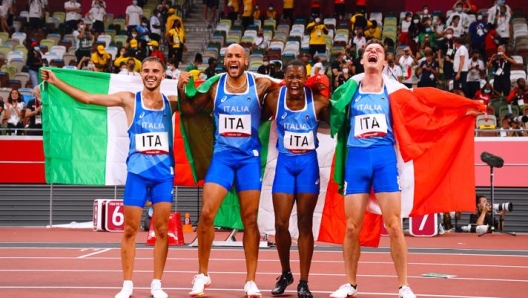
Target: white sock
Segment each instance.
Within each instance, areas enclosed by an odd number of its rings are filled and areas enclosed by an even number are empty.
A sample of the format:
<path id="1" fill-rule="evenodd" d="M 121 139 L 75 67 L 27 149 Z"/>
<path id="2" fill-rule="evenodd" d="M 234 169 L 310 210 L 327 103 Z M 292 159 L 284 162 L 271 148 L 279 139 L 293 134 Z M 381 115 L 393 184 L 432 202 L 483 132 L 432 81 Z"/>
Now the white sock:
<path id="1" fill-rule="evenodd" d="M 124 280 L 123 283 L 123 288 L 129 289 L 133 289 L 133 284 L 132 280 Z"/>
<path id="2" fill-rule="evenodd" d="M 151 284 L 151 288 L 152 290 L 157 289 L 161 289 L 161 280 L 159 279 L 153 279 Z"/>
<path id="3" fill-rule="evenodd" d="M 130 298 L 133 292 L 133 282 L 130 280 L 124 280 L 123 282 L 123 286 L 120 292 L 115 295 L 115 298 Z"/>
<path id="4" fill-rule="evenodd" d="M 161 280 L 157 279 L 153 279 L 153 280 L 151 284 L 151 293 L 153 298 L 168 298 L 168 294 L 162 290 L 161 285 Z"/>

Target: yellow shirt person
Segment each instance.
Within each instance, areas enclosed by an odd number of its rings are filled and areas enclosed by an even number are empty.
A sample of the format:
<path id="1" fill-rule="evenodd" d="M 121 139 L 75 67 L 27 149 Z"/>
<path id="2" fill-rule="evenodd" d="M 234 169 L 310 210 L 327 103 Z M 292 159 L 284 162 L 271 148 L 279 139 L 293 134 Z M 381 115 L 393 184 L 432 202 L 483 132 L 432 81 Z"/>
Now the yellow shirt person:
<path id="1" fill-rule="evenodd" d="M 166 32 L 168 32 L 173 26 L 175 21 L 178 20 L 180 21 L 181 25 L 181 27 L 185 33 L 185 29 L 183 21 L 175 12 L 174 8 L 170 8 L 168 11 L 168 16 L 166 22 Z"/>
<path id="2" fill-rule="evenodd" d="M 167 34 L 170 39 L 170 42 L 168 43 L 172 44 L 172 47 L 176 49 L 179 49 L 184 42 L 185 40 L 185 35 L 184 30 L 183 30 L 180 28 L 171 28 L 173 29 L 169 30 Z"/>
<path id="3" fill-rule="evenodd" d="M 91 55 L 91 60 L 94 64 L 95 66 L 94 71 L 99 72 L 104 72 L 108 71 L 108 66 L 109 66 L 112 59 L 111 55 L 109 54 L 105 51 L 105 47 L 102 45 L 98 45 L 95 52 Z"/>
<path id="4" fill-rule="evenodd" d="M 376 28 L 372 28 L 364 30 L 364 34 L 366 39 L 370 39 L 372 38 L 377 39 L 381 39 L 381 31 L 379 27 L 374 27 Z"/>
<path id="5" fill-rule="evenodd" d="M 232 9 L 232 12 L 237 13 L 238 15 L 239 11 L 239 0 L 229 0 L 228 3 L 228 7 L 229 5 Z"/>
<path id="6" fill-rule="evenodd" d="M 273 5 L 270 5 L 268 8 L 267 12 L 266 10 L 266 19 L 275 19 L 276 21 L 277 17 L 277 13 L 274 9 Z"/>
<path id="7" fill-rule="evenodd" d="M 261 18 L 261 12 L 258 5 L 255 5 L 255 10 L 254 8 L 253 16 L 254 20 L 260 20 Z"/>
<path id="8" fill-rule="evenodd" d="M 243 8 L 244 10 L 242 14 L 242 17 L 251 17 L 253 14 L 253 0 L 243 0 Z"/>
<path id="9" fill-rule="evenodd" d="M 320 23 L 320 19 L 316 17 L 316 21 L 311 23 L 307 25 L 306 30 L 310 35 L 310 39 L 309 43 L 312 45 L 319 45 L 326 44 L 325 38 L 328 33 L 328 29 L 326 27 L 323 23 Z"/>

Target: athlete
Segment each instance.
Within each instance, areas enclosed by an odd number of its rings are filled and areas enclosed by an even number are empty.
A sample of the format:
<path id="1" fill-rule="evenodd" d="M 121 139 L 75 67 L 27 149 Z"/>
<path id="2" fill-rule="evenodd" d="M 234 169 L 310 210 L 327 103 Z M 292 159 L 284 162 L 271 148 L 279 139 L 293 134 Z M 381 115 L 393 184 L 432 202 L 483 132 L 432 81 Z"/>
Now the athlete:
<path id="1" fill-rule="evenodd" d="M 345 169 L 345 199 L 346 233 L 343 245 L 343 251 L 347 282 L 329 296 L 341 298 L 357 295 L 357 270 L 360 253 L 359 236 L 370 193 L 372 188 L 381 209 L 382 214 L 390 239 L 391 254 L 398 278 L 399 286 L 399 296 L 403 298 L 412 298 L 416 297 L 408 285 L 407 274 L 407 247 L 400 220 L 401 206 L 401 196 L 397 166 L 396 152 L 394 148 L 395 142 L 389 103 L 389 99 L 382 72 L 387 63 L 385 57 L 385 50 L 382 44 L 377 40 L 371 40 L 367 44 L 360 62 L 365 67 L 365 74 L 350 104 L 349 117 L 350 131 L 347 142 L 348 154 Z"/>
<path id="2" fill-rule="evenodd" d="M 129 152 L 127 160 L 127 178 L 124 191 L 124 229 L 121 245 L 121 261 L 124 280 L 122 290 L 114 297 L 119 298 L 129 298 L 133 293 L 133 285 L 132 278 L 134 265 L 136 236 L 139 227 L 143 208 L 148 200 L 152 200 L 154 212 L 153 224 L 156 235 L 156 240 L 154 248 L 154 275 L 151 285 L 151 293 L 154 298 L 165 298 L 169 296 L 162 290 L 161 282 L 168 251 L 167 226 L 172 204 L 173 194 L 174 165 L 172 141 L 172 113 L 175 109 L 176 97 L 168 98 L 160 92 L 160 85 L 165 76 L 165 65 L 157 57 L 149 57 L 142 61 L 141 76 L 144 86 L 142 92 L 119 92 L 112 94 L 91 94 L 71 86 L 56 77 L 51 69 L 42 69 L 42 79 L 55 86 L 79 102 L 110 107 L 122 107 L 126 113 L 130 143 Z"/>
<path id="3" fill-rule="evenodd" d="M 275 288 L 270 292 L 274 295 L 282 295 L 288 285 L 292 284 L 294 280 L 290 268 L 290 259 L 291 237 L 289 230 L 289 220 L 294 204 L 297 203 L 297 214 L 299 235 L 298 244 L 300 259 L 300 280 L 297 288 L 298 298 L 305 298 L 313 297 L 308 287 L 308 278 L 314 246 L 314 239 L 312 230 L 313 216 L 319 193 L 319 168 L 316 150 L 318 146 L 317 133 L 318 123 L 321 118 L 328 123 L 328 108 L 329 100 L 319 93 L 313 94 L 311 88 L 305 87 L 306 79 L 306 68 L 304 62 L 297 60 L 293 60 L 286 66 L 285 85 L 281 89 L 271 92 L 266 98 L 266 102 L 276 122 L 278 139 L 277 143 L 278 157 L 272 192 L 275 218 L 275 240 L 282 269 L 282 273 L 277 279 Z"/>
<path id="4" fill-rule="evenodd" d="M 214 219 L 224 198 L 233 185 L 236 187 L 241 209 L 241 217 L 244 227 L 243 245 L 245 253 L 247 274 L 244 289 L 247 297 L 260 297 L 261 293 L 255 282 L 260 236 L 257 224 L 257 215 L 259 204 L 261 185 L 260 154 L 261 144 L 257 134 L 261 116 L 261 102 L 266 94 L 278 88 L 278 84 L 266 77 L 256 77 L 245 71 L 248 61 L 244 48 L 237 44 L 233 44 L 226 48 L 224 63 L 227 73 L 221 75 L 219 80 L 213 83 L 210 89 L 205 93 L 198 93 L 190 99 L 186 94 L 185 87 L 190 79 L 190 73 L 181 72 L 178 84 L 178 91 L 182 116 L 186 117 L 204 111 L 213 111 L 215 126 L 215 137 L 212 160 L 206 174 L 202 200 L 202 207 L 197 231 L 199 263 L 198 274 L 194 277 L 192 289 L 189 293 L 191 297 L 203 296 L 205 288 L 211 284 L 211 279 L 208 273 L 208 266 L 214 234 Z"/>

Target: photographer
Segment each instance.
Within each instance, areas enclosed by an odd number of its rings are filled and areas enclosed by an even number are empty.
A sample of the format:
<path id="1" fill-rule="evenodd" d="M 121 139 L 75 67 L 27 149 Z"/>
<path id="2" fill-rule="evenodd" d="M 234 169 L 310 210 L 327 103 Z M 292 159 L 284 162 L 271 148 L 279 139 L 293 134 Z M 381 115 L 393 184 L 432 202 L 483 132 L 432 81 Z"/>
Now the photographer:
<path id="1" fill-rule="evenodd" d="M 499 92 L 502 96 L 506 96 L 510 93 L 511 85 L 510 78 L 511 70 L 511 66 L 516 65 L 515 60 L 505 54 L 507 48 L 503 45 L 499 45 L 497 54 L 491 56 L 488 61 L 486 68 L 488 69 L 493 68 L 493 80 L 494 78 L 493 88 Z"/>
<path id="2" fill-rule="evenodd" d="M 528 103 L 528 90 L 526 87 L 526 81 L 524 78 L 520 78 L 518 79 L 517 80 L 517 87 L 513 89 L 506 99 L 506 101 L 510 104 L 521 106 Z"/>
<path id="3" fill-rule="evenodd" d="M 511 113 L 507 113 L 502 120 L 501 136 L 505 136 L 518 137 L 526 136 L 526 131 L 521 131 L 521 129 L 523 129 L 525 123 L 528 122 L 528 117 L 526 116 L 515 116 Z M 503 129 L 506 130 L 510 130 L 508 131 L 503 131 Z"/>
<path id="4" fill-rule="evenodd" d="M 492 216 L 491 212 L 493 211 L 493 207 L 488 201 L 486 197 L 482 195 L 477 195 L 477 210 L 475 214 L 470 214 L 470 224 L 476 224 L 477 226 L 482 225 L 487 225 L 491 227 L 492 223 Z M 506 210 L 503 210 L 495 212 L 499 215 L 499 219 L 493 219 L 493 224 L 496 230 L 502 230 L 504 225 L 503 220 L 504 222 L 504 217 L 506 213 Z"/>

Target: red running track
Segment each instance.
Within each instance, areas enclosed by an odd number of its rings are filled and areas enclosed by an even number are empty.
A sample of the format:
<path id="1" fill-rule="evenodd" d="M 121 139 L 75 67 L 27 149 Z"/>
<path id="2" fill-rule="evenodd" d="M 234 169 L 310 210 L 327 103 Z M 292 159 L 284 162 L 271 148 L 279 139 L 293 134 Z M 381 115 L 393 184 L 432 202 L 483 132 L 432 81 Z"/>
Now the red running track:
<path id="1" fill-rule="evenodd" d="M 94 232 L 87 230 L 50 229 L 0 229 L 0 297 L 112 297 L 119 291 L 122 281 L 118 246 L 121 235 L 117 233 Z M 528 296 L 528 235 L 511 236 L 500 234 L 478 237 L 474 234 L 446 234 L 432 238 L 419 238 L 407 237 L 410 251 L 409 258 L 409 281 L 417 297 L 473 297 L 486 298 L 497 297 L 512 298 Z M 358 281 L 360 293 L 357 297 L 397 297 L 397 281 L 390 255 L 387 251 L 388 239 L 383 237 L 380 249 L 363 251 L 360 261 Z M 244 252 L 241 248 L 217 248 L 211 253 L 210 272 L 213 282 L 206 292 L 207 297 L 244 297 L 243 288 L 245 276 Z M 345 281 L 341 247 L 324 243 L 318 243 L 314 255 L 309 284 L 315 297 L 326 297 Z M 179 246 L 170 249 L 163 281 L 163 287 L 171 297 L 188 297 L 192 279 L 197 269 L 197 249 L 193 247 Z M 135 288 L 134 297 L 150 297 L 149 287 L 152 276 L 152 248 L 143 246 L 147 234 L 142 232 L 139 236 L 134 278 Z M 270 291 L 281 270 L 274 247 L 260 250 L 257 278 L 257 283 L 264 297 L 271 297 Z M 292 271 L 298 280 L 298 252 L 292 250 Z M 431 278 L 421 277 L 426 273 L 438 273 L 456 275 L 451 278 Z M 296 297 L 296 281 L 283 296 Z M 194 233 L 186 233 L 186 242 L 192 242 Z M 225 237 L 226 233 L 217 233 L 219 238 Z"/>

